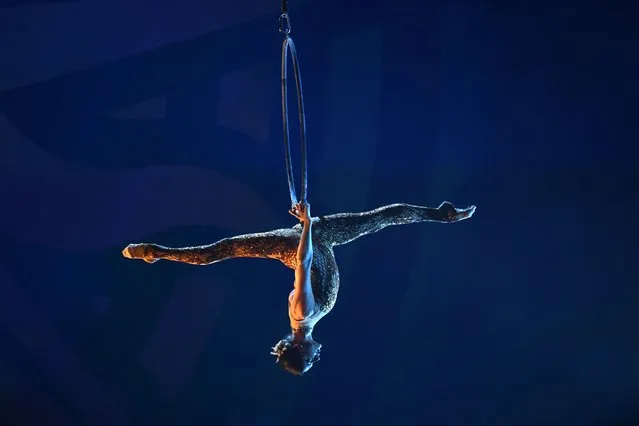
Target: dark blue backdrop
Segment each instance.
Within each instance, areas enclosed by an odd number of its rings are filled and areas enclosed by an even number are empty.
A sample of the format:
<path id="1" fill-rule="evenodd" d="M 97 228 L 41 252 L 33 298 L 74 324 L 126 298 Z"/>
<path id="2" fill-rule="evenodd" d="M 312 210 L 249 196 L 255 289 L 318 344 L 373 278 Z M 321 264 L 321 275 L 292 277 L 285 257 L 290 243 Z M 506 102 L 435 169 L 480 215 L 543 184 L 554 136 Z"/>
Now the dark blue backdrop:
<path id="1" fill-rule="evenodd" d="M 294 36 L 300 53 L 309 126 L 310 198 L 315 214 L 365 210 L 396 201 L 436 206 L 443 200 L 479 206 L 474 219 L 452 226 L 428 224 L 392 228 L 337 249 L 343 285 L 337 306 L 314 333 L 324 346 L 322 361 L 304 378 L 290 377 L 275 366 L 268 350 L 287 330 L 286 298 L 293 275 L 277 262 L 248 259 L 228 261 L 205 268 L 162 262 L 152 265 L 124 260 L 119 251 L 131 241 L 154 241 L 169 245 L 194 245 L 241 233 L 290 226 L 279 109 L 279 34 L 275 31 L 278 3 L 264 0 L 155 2 L 129 1 L 16 1 L 0 1 L 0 416 L 2 425 L 460 425 L 515 426 L 637 424 L 639 396 L 638 288 L 634 271 L 638 233 L 633 221 L 637 208 L 637 30 L 630 3 L 595 7 L 596 1 L 559 5 L 555 2 L 290 1 Z"/>

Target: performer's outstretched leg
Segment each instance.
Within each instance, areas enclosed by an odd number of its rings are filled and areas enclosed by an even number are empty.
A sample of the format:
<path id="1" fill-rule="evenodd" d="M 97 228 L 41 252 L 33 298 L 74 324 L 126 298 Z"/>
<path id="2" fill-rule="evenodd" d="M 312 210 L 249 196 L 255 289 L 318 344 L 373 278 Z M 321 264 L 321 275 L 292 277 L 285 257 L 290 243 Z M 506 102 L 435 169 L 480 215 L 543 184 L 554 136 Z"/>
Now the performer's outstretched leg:
<path id="1" fill-rule="evenodd" d="M 292 229 L 282 229 L 274 231 L 242 235 L 224 239 L 212 244 L 194 247 L 174 248 L 165 247 L 155 244 L 132 244 L 126 247 L 122 252 L 125 257 L 144 260 L 149 263 L 162 259 L 197 265 L 206 265 L 232 258 L 240 257 L 259 258 L 270 258 L 279 260 L 288 265 L 292 264 L 296 254 L 298 238 Z"/>
<path id="2" fill-rule="evenodd" d="M 345 244 L 365 235 L 376 232 L 390 225 L 407 224 L 428 221 L 447 223 L 459 221 L 471 217 L 475 210 L 475 205 L 464 209 L 457 209 L 450 203 L 444 202 L 438 208 L 434 208 L 405 204 L 392 204 L 369 211 L 360 213 L 342 213 L 321 217 L 316 230 L 321 233 L 321 238 L 332 245 L 338 245 Z"/>

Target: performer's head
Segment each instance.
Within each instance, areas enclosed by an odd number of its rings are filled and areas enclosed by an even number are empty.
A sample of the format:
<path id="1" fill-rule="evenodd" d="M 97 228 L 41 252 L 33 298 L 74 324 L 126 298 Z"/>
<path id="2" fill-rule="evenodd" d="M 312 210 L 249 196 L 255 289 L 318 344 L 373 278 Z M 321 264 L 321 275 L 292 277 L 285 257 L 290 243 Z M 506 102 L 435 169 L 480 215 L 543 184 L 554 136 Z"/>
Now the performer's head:
<path id="1" fill-rule="evenodd" d="M 311 369 L 315 362 L 319 361 L 320 357 L 321 344 L 313 340 L 309 331 L 295 330 L 277 343 L 272 349 L 271 354 L 277 357 L 276 362 L 285 370 L 295 375 L 301 375 Z"/>

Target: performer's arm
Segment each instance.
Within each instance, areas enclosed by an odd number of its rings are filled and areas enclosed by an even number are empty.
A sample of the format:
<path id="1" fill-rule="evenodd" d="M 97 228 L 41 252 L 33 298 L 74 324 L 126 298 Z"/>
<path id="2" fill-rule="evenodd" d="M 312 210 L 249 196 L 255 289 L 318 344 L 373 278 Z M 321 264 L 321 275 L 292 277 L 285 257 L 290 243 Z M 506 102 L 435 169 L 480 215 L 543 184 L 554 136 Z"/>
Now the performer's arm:
<path id="1" fill-rule="evenodd" d="M 298 203 L 291 211 L 292 214 L 300 219 L 303 225 L 302 231 L 297 252 L 297 263 L 295 271 L 295 278 L 294 291 L 290 299 L 292 314 L 301 320 L 312 313 L 315 303 L 311 283 L 311 270 L 313 259 L 312 232 L 312 223 L 310 215 L 310 206 L 306 203 Z"/>

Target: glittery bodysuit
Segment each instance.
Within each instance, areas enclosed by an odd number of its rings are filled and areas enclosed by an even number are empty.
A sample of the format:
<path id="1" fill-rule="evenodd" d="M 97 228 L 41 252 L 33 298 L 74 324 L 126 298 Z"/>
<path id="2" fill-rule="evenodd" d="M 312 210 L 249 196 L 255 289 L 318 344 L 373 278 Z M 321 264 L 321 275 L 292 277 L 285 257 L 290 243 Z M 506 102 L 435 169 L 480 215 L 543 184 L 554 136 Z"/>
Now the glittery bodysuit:
<path id="1" fill-rule="evenodd" d="M 313 259 L 311 273 L 311 284 L 315 301 L 320 310 L 326 313 L 332 309 L 336 301 L 339 287 L 339 273 L 333 250 L 334 246 L 345 244 L 365 235 L 376 232 L 388 226 L 415 223 L 427 221 L 450 222 L 453 218 L 452 213 L 440 209 L 404 204 L 393 204 L 362 213 L 343 213 L 312 218 Z M 295 269 L 297 262 L 297 249 L 303 227 L 299 224 L 291 228 L 237 236 L 223 239 L 213 244 L 198 247 L 170 248 L 149 244 L 138 245 L 145 251 L 138 256 L 150 259 L 163 259 L 199 265 L 205 265 L 236 257 L 266 258 L 277 259 L 291 269 Z"/>

